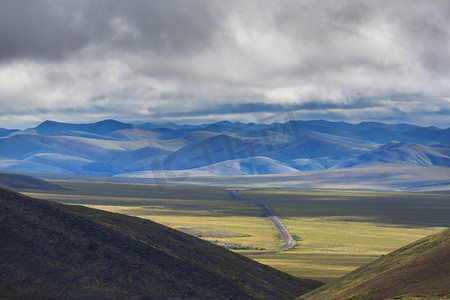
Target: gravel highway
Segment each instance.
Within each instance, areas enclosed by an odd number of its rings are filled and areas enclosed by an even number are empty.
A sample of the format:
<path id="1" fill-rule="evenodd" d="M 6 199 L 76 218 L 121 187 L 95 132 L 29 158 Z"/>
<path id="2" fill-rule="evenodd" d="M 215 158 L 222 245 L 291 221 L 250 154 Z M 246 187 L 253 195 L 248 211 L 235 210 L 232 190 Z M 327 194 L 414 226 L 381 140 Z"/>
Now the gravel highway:
<path id="1" fill-rule="evenodd" d="M 240 197 L 235 190 L 231 190 L 230 193 L 232 197 L 238 200 L 251 202 L 254 205 L 258 206 L 262 209 L 264 214 L 273 222 L 279 233 L 284 243 L 284 245 L 278 249 L 258 252 L 257 254 L 275 253 L 278 252 L 289 249 L 295 246 L 295 243 L 292 237 L 285 227 L 283 226 L 281 222 L 270 208 L 263 203 L 259 201 L 255 200 L 250 200 Z"/>

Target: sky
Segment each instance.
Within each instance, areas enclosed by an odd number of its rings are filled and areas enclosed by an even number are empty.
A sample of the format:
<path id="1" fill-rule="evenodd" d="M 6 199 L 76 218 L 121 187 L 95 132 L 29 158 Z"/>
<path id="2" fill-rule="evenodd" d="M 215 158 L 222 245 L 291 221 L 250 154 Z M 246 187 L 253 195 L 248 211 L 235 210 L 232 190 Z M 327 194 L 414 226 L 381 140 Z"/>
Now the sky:
<path id="1" fill-rule="evenodd" d="M 129 122 L 149 122 L 206 123 L 224 120 L 247 122 L 257 122 L 287 110 L 298 120 L 322 119 L 355 123 L 362 121 L 401 122 L 442 127 L 450 127 L 450 1 L 414 1 L 371 1 L 231 0 L 97 0 L 1 0 L 0 5 L 0 128 L 24 128 L 34 126 L 47 119 L 58 121 L 80 123 L 111 119 Z"/>

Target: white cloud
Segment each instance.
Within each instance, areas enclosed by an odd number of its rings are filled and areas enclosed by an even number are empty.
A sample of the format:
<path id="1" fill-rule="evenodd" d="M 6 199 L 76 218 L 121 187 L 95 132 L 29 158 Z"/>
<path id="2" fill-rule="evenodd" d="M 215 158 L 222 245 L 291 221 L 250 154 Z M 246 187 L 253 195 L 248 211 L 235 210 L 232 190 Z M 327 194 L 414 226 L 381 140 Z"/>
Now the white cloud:
<path id="1" fill-rule="evenodd" d="M 217 120 L 231 118 L 253 119 L 268 112 L 291 108 L 299 112 L 299 117 L 350 118 L 388 119 L 401 122 L 420 120 L 450 125 L 440 117 L 449 113 L 450 81 L 450 21 L 450 3 L 445 1 L 391 1 L 383 5 L 373 1 L 260 1 L 193 2 L 188 6 L 182 1 L 136 1 L 114 1 L 93 4 L 87 1 L 68 1 L 49 11 L 40 1 L 23 8 L 18 1 L 9 6 L 0 4 L 0 43 L 5 46 L 0 51 L 0 127 L 31 125 L 46 118 L 57 118 L 75 122 L 94 121 L 99 118 L 117 118 L 123 120 L 171 119 L 176 120 Z"/>

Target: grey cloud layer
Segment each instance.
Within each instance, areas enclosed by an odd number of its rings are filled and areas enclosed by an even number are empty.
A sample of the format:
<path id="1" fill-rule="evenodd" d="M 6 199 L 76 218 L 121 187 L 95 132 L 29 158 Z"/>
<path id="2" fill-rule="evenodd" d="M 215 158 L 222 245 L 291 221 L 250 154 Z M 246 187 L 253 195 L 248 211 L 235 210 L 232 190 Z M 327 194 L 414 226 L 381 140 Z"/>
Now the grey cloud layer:
<path id="1" fill-rule="evenodd" d="M 128 52 L 141 51 L 151 53 L 182 53 L 202 48 L 207 43 L 214 31 L 214 18 L 213 11 L 209 9 L 207 1 L 122 1 L 84 1 L 72 0 L 54 1 L 48 0 L 26 1 L 5 0 L 1 2 L 0 21 L 0 38 L 2 42 L 2 48 L 0 52 L 0 58 L 4 59 L 28 56 L 35 58 L 57 59 L 89 46 L 101 47 L 103 51 L 108 51 L 108 46 L 113 50 Z"/>
<path id="2" fill-rule="evenodd" d="M 329 118 L 347 120 L 379 119 L 393 121 L 420 122 L 445 126 L 450 125 L 446 119 L 450 107 L 450 1 L 444 1 L 185 1 L 131 1 L 107 0 L 99 1 L 71 0 L 61 1 L 39 0 L 34 1 L 7 0 L 0 2 L 0 127 L 21 126 L 34 123 L 46 118 L 70 121 L 90 121 L 105 117 L 126 120 L 209 120 L 229 118 L 257 118 L 261 114 L 292 108 L 299 118 Z"/>

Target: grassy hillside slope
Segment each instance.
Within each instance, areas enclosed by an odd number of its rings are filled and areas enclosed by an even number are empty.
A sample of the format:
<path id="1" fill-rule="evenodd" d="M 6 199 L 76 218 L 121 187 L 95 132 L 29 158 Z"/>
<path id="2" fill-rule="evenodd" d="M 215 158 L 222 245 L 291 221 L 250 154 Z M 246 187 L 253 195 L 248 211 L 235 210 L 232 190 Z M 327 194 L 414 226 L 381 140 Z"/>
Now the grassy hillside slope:
<path id="1" fill-rule="evenodd" d="M 332 284 L 323 287 L 301 297 L 300 299 L 382 299 L 396 297 L 410 299 L 414 297 L 436 299 L 449 299 L 450 295 L 450 228 L 439 233 L 431 235 L 397 250 L 381 258 L 348 274 Z"/>
<path id="2" fill-rule="evenodd" d="M 0 231 L 2 235 L 0 242 L 0 295 L 9 298 L 31 297 L 108 299 L 121 298 L 133 299 L 140 298 L 165 299 L 189 298 L 222 299 L 226 298 L 239 299 L 267 298 L 276 299 L 293 298 L 318 287 L 320 283 L 309 280 L 301 280 L 199 239 L 147 220 L 76 206 L 69 206 L 31 198 L 0 188 Z"/>
<path id="3" fill-rule="evenodd" d="M 36 190 L 43 190 L 47 191 L 54 190 L 63 190 L 63 188 L 55 184 L 33 177 L 25 175 L 8 173 L 0 173 L 0 187 L 3 187 L 13 189 L 27 190 L 31 189 Z"/>

